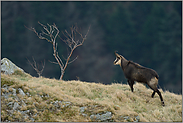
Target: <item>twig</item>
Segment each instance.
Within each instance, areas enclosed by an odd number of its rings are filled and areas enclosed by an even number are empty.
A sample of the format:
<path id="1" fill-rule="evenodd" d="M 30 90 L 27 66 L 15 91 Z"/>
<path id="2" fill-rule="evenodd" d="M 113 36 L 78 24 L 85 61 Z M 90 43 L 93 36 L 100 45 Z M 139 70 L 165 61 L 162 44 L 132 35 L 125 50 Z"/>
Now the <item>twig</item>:
<path id="1" fill-rule="evenodd" d="M 37 73 L 39 77 L 40 77 L 44 69 L 45 65 L 45 59 L 44 61 L 44 65 L 42 62 L 42 68 L 43 69 L 39 70 L 39 66 L 37 67 L 36 61 L 35 61 L 33 57 L 32 56 L 33 60 L 34 63 L 32 63 L 27 59 L 29 63 L 32 67 Z"/>

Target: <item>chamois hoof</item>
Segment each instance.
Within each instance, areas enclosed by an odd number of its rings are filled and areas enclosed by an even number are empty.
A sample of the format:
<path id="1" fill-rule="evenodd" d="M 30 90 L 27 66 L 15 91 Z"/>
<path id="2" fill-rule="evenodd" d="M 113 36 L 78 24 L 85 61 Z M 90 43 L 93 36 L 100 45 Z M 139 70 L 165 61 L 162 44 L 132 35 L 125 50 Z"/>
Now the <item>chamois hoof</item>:
<path id="1" fill-rule="evenodd" d="M 165 106 L 164 101 L 162 101 L 162 106 Z"/>

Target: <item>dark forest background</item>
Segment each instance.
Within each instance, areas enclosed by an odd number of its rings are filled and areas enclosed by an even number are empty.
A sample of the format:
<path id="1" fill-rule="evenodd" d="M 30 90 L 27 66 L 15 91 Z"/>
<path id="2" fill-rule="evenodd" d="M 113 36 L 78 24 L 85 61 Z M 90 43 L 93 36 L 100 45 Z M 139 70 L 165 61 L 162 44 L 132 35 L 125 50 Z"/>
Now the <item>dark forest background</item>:
<path id="1" fill-rule="evenodd" d="M 52 45 L 46 41 L 38 38 L 35 33 L 24 27 L 35 27 L 38 32 L 42 30 L 41 26 L 37 23 L 38 21 L 44 24 L 56 24 L 60 31 L 69 30 L 70 27 L 76 23 L 80 27 L 83 34 L 87 32 L 89 25 L 91 26 L 88 36 L 83 46 L 79 47 L 74 51 L 73 58 L 78 55 L 78 59 L 67 67 L 64 80 L 74 80 L 78 79 L 89 82 L 97 82 L 106 84 L 115 83 L 126 83 L 126 80 L 120 67 L 112 65 L 115 58 L 114 51 L 116 50 L 127 59 L 138 63 L 144 66 L 156 70 L 159 75 L 159 84 L 162 89 L 177 93 L 182 93 L 182 17 L 182 1 L 170 2 L 160 2 L 156 1 L 152 2 L 90 2 L 64 2 L 60 1 L 56 2 L 11 2 L 1 1 L 1 59 L 5 57 L 11 60 L 17 65 L 33 76 L 38 76 L 32 67 L 28 63 L 27 58 L 32 61 L 32 56 L 40 66 L 42 61 L 46 61 L 44 70 L 42 76 L 49 78 L 54 78 L 59 79 L 60 75 L 60 69 L 58 65 L 50 63 L 49 60 L 54 61 Z M 64 55 L 66 58 L 67 50 L 67 45 L 58 38 L 58 49 L 60 56 Z M 60 35 L 62 37 L 61 32 Z"/>

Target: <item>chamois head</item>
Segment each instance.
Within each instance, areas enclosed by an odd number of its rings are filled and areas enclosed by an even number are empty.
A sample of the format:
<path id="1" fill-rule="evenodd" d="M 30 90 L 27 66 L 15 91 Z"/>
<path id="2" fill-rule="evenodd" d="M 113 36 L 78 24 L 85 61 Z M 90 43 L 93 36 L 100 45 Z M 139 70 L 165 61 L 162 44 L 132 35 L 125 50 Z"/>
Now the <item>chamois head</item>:
<path id="1" fill-rule="evenodd" d="M 116 58 L 114 62 L 114 65 L 120 65 L 121 67 L 121 61 L 123 57 L 123 56 L 120 55 L 116 53 L 116 50 L 115 52 Z"/>

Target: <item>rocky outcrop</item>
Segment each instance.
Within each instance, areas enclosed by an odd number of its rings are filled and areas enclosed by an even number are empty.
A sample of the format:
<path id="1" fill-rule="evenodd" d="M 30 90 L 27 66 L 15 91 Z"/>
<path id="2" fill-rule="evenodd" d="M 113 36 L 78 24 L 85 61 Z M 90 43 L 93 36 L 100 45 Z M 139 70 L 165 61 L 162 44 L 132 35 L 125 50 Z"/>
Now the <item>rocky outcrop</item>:
<path id="1" fill-rule="evenodd" d="M 6 112 L 7 112 L 9 116 L 3 116 L 2 119 L 3 121 L 8 122 L 23 122 L 27 121 L 31 122 L 35 122 L 41 111 L 43 107 L 41 107 L 39 103 L 35 101 L 36 102 L 31 102 L 31 100 L 34 100 L 32 96 L 29 92 L 25 92 L 22 88 L 14 88 L 4 84 L 1 88 L 1 98 L 3 107 L 6 107 Z M 71 102 L 65 101 L 59 101 L 57 100 L 49 103 L 52 104 L 55 110 L 64 108 L 66 109 L 70 107 L 71 106 Z M 36 94 L 37 98 L 49 98 L 49 95 L 47 94 L 39 95 L 41 94 Z M 33 103 L 32 106 L 32 108 L 28 108 L 30 107 L 29 103 Z M 28 90 L 31 91 L 31 89 Z M 48 103 L 47 105 L 49 105 Z"/>
<path id="2" fill-rule="evenodd" d="M 1 87 L 1 110 L 2 108 L 1 115 L 2 113 L 1 118 L 3 122 L 39 122 L 43 120 L 38 118 L 43 117 L 44 114 L 48 119 L 44 121 L 49 121 L 49 116 L 48 114 L 55 114 L 59 115 L 68 116 L 68 118 L 70 118 L 70 114 L 74 114 L 72 109 L 77 107 L 77 110 L 74 110 L 75 114 L 73 115 L 77 114 L 87 119 L 92 122 L 115 122 L 114 115 L 115 117 L 115 113 L 110 110 L 102 109 L 106 107 L 96 104 L 91 104 L 81 105 L 75 104 L 69 101 L 60 100 L 56 98 L 55 98 L 47 93 L 42 92 L 38 92 L 35 90 L 25 85 L 24 86 L 20 85 L 16 85 L 16 86 L 12 85 L 10 86 L 4 83 Z M 132 122 L 140 122 L 140 117 L 138 116 L 127 116 L 123 115 L 125 116 L 120 116 L 118 117 L 119 121 Z M 48 110 L 48 112 L 45 111 Z"/>
<path id="3" fill-rule="evenodd" d="M 7 58 L 3 58 L 1 61 L 1 72 L 7 75 L 9 75 L 13 74 L 16 70 L 20 70 L 20 71 L 24 72 L 24 70 L 18 67 L 8 59 Z"/>
<path id="4" fill-rule="evenodd" d="M 50 112 L 54 111 L 61 109 L 60 111 L 64 112 L 64 110 L 69 110 L 74 104 L 68 101 L 55 100 L 55 101 L 48 102 L 47 101 L 45 106 L 40 106 L 44 103 L 40 104 L 37 101 L 33 102 L 30 100 L 34 100 L 31 94 L 30 94 L 32 90 L 31 89 L 27 89 L 30 91 L 26 92 L 25 93 L 25 89 L 19 88 L 14 88 L 5 84 L 1 87 L 2 95 L 1 93 L 2 99 L 3 110 L 5 108 L 8 115 L 9 116 L 4 116 L 2 117 L 3 121 L 8 122 L 12 122 L 17 121 L 22 122 L 26 121 L 35 122 L 37 118 L 41 113 L 41 111 L 45 110 L 44 107 L 51 107 L 50 110 Z M 95 105 L 91 107 L 87 107 L 89 106 L 80 107 L 79 114 L 85 117 L 90 117 L 91 121 L 109 122 L 113 121 L 112 118 L 113 113 L 108 111 L 101 113 L 96 113 L 96 114 L 91 111 L 92 112 L 88 113 L 87 109 L 96 107 L 97 109 L 97 105 Z M 47 94 L 37 94 L 33 96 L 37 96 L 37 100 L 39 97 L 39 101 L 41 99 L 45 100 L 42 98 L 47 98 L 51 97 Z M 30 106 L 31 102 L 32 104 L 31 108 L 29 108 Z"/>
<path id="5" fill-rule="evenodd" d="M 77 114 L 85 118 L 89 121 L 94 122 L 115 122 L 114 115 L 116 114 L 109 109 L 104 109 L 105 107 L 99 104 L 91 104 L 81 105 L 75 104 L 67 100 L 67 101 L 62 100 L 58 99 L 47 93 L 38 91 L 38 92 L 32 88 L 28 87 L 25 83 L 25 85 L 12 85 L 2 84 L 1 87 L 1 118 L 3 122 L 38 122 L 42 121 L 45 117 L 49 118 L 45 120 L 43 121 L 48 121 L 50 119 L 48 114 L 56 114 L 64 117 L 65 116 L 69 116 L 66 118 L 70 118 L 70 116 Z M 137 116 L 124 116 L 126 115 L 118 117 L 119 121 L 132 122 L 139 122 L 141 117 Z M 73 115 L 73 111 L 76 113 L 74 114 Z M 74 108 L 75 110 L 72 110 Z M 39 118 L 42 117 L 42 119 Z"/>

